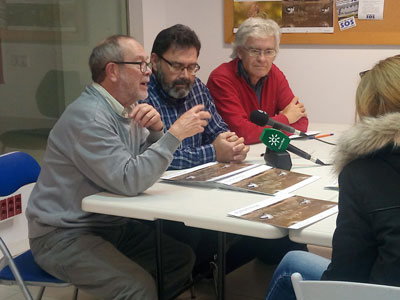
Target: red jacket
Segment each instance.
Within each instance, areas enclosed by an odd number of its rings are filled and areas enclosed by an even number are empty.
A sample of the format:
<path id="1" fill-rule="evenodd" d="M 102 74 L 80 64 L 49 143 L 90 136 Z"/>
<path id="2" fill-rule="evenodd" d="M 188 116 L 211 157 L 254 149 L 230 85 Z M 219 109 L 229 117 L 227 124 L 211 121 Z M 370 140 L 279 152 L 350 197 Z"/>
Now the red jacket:
<path id="1" fill-rule="evenodd" d="M 285 115 L 279 114 L 290 102 L 294 96 L 283 73 L 273 64 L 262 89 L 261 104 L 259 104 L 256 93 L 249 85 L 243 77 L 238 75 L 238 58 L 226 63 L 224 63 L 215 69 L 210 75 L 207 84 L 215 103 L 217 110 L 229 127 L 231 131 L 233 131 L 240 137 L 244 137 L 246 144 L 250 144 L 259 143 L 263 127 L 256 125 L 249 120 L 251 111 L 259 109 L 264 111 L 275 120 L 293 127 L 301 131 L 306 131 L 308 126 L 308 120 L 305 116 L 291 125 Z"/>

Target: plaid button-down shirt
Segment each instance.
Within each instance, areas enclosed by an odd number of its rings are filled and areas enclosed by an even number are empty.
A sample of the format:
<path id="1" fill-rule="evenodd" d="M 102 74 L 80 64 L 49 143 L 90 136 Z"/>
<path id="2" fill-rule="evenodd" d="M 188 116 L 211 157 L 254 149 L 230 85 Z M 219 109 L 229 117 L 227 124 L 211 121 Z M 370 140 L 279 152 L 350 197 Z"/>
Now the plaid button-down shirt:
<path id="1" fill-rule="evenodd" d="M 195 135 L 184 139 L 174 154 L 174 158 L 169 169 L 183 169 L 214 161 L 216 160 L 215 150 L 212 143 L 220 133 L 228 131 L 228 127 L 216 110 L 213 100 L 207 87 L 196 76 L 193 88 L 185 98 L 179 99 L 175 99 L 169 96 L 163 91 L 161 86 L 152 73 L 148 88 L 148 98 L 141 102 L 146 102 L 154 107 L 160 113 L 164 126 L 164 131 L 167 131 L 170 127 L 182 114 L 196 105 L 203 104 L 206 110 L 211 114 L 211 118 L 205 128 L 204 132 Z"/>

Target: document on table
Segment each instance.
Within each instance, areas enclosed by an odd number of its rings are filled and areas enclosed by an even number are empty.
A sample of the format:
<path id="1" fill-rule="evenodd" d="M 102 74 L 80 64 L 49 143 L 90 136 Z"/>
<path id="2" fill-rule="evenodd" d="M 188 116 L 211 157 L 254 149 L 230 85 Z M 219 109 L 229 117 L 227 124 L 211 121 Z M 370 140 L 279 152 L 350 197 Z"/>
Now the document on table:
<path id="1" fill-rule="evenodd" d="M 322 131 L 308 131 L 304 133 L 308 136 L 314 136 L 320 133 Z M 299 135 L 292 135 L 288 137 L 291 139 L 304 138 L 308 138 L 306 137 L 304 137 Z"/>
<path id="2" fill-rule="evenodd" d="M 266 165 L 242 163 L 242 164 L 217 163 L 215 162 L 180 171 L 160 177 L 162 180 L 173 183 L 198 185 L 240 191 L 252 192 L 270 195 L 282 193 L 289 193 L 318 179 L 320 177 L 270 167 Z"/>
<path id="3" fill-rule="evenodd" d="M 228 213 L 228 216 L 236 217 L 244 219 L 268 224 L 280 227 L 292 229 L 299 229 L 309 225 L 327 217 L 337 212 L 338 210 L 337 202 L 328 201 L 306 197 L 295 195 L 279 195 L 236 210 Z"/>
<path id="4" fill-rule="evenodd" d="M 330 184 L 325 185 L 324 189 L 325 188 L 326 189 L 335 190 L 339 190 L 339 187 L 338 180 L 337 179 L 333 180 Z"/>

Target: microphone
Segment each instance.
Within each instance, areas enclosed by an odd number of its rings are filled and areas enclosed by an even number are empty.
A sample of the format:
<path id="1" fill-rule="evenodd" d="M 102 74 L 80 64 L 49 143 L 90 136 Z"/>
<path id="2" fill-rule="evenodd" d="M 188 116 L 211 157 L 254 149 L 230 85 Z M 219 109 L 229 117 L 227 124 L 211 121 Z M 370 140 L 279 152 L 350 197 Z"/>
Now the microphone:
<path id="1" fill-rule="evenodd" d="M 255 110 L 251 112 L 250 117 L 250 121 L 257 125 L 262 126 L 268 125 L 274 128 L 279 130 L 283 130 L 300 136 L 303 137 L 307 137 L 308 135 L 307 134 L 296 129 L 290 126 L 274 120 L 274 119 L 270 118 L 268 114 L 265 112 L 261 110 Z"/>
<path id="2" fill-rule="evenodd" d="M 290 144 L 290 139 L 282 132 L 276 129 L 270 128 L 265 128 L 259 140 L 264 143 L 269 149 L 275 152 L 282 152 L 289 151 L 305 159 L 313 162 L 320 165 L 327 165 L 317 158 L 316 158 L 304 151 Z"/>

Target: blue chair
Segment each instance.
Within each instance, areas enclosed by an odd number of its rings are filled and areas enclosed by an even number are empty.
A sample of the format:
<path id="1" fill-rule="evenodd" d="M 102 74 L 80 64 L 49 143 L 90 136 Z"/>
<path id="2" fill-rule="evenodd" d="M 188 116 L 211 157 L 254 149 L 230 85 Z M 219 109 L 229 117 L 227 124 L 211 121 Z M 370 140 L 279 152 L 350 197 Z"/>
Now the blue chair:
<path id="1" fill-rule="evenodd" d="M 0 284 L 9 285 L 13 285 L 18 284 L 25 298 L 31 300 L 33 299 L 27 286 L 40 286 L 39 294 L 36 299 L 41 299 L 43 295 L 46 286 L 61 287 L 72 285 L 54 277 L 43 270 L 36 264 L 33 258 L 31 250 L 28 250 L 14 258 L 12 256 L 3 239 L 0 236 L 0 249 L 4 255 L 0 262 Z M 28 184 L 36 182 L 40 172 L 40 167 L 34 158 L 27 154 L 22 152 L 13 152 L 0 156 L 0 201 L 4 197 L 12 196 L 16 191 L 20 191 Z M 78 288 L 74 289 L 73 299 L 77 300 Z"/>

